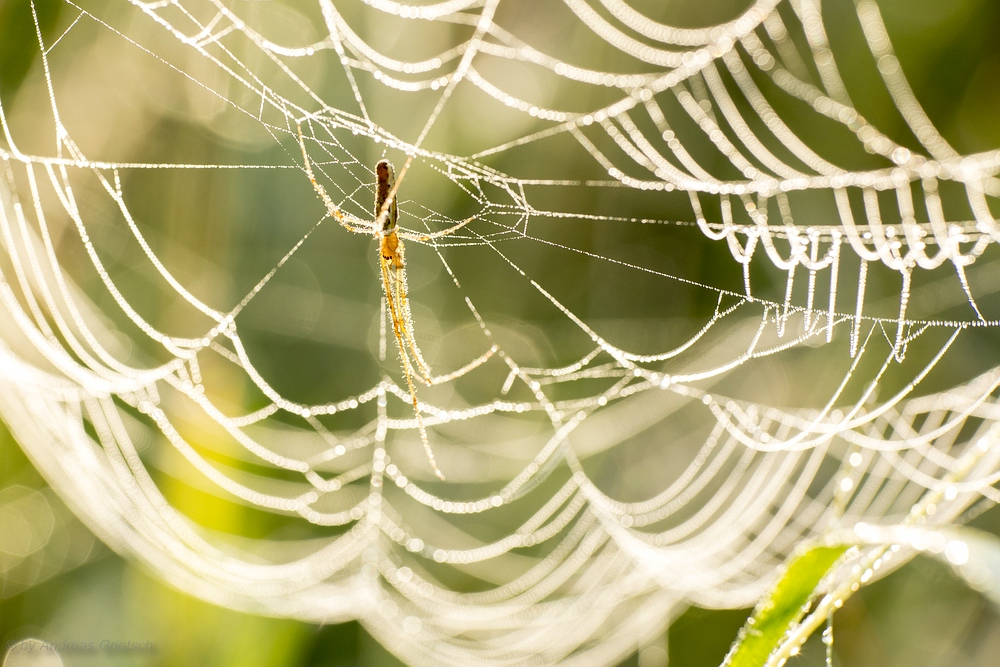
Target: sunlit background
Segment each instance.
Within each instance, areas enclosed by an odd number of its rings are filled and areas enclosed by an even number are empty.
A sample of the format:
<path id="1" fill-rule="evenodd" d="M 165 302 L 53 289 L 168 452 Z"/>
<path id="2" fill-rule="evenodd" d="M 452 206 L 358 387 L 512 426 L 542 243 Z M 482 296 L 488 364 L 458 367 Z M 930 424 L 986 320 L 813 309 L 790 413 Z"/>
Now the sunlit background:
<path id="1" fill-rule="evenodd" d="M 48 60 L 62 122 L 89 160 L 121 163 L 255 166 L 235 169 L 120 169 L 129 210 L 155 254 L 198 300 L 224 311 L 236 305 L 327 212 L 302 170 L 300 146 L 292 133 L 276 135 L 215 93 L 250 107 L 240 91 L 128 2 L 96 0 L 81 6 L 108 25 L 83 17 L 77 5 L 59 0 L 0 0 L 0 102 L 18 149 L 28 155 L 53 155 L 57 146 L 38 40 L 51 47 Z M 638 221 L 693 221 L 688 197 L 585 184 L 608 175 L 569 135 L 481 157 L 484 165 L 519 178 L 578 182 L 533 193 L 535 207 L 597 217 L 533 218 L 530 240 L 500 239 L 504 257 L 482 245 L 405 246 L 416 341 L 437 372 L 456 370 L 489 348 L 465 300 L 468 295 L 502 347 L 524 365 L 553 368 L 574 363 L 594 346 L 575 323 L 530 285 L 533 279 L 598 333 L 622 348 L 652 354 L 696 333 L 716 308 L 720 295 L 699 285 L 742 293 L 744 277 L 724 241 L 710 241 L 693 225 L 644 224 Z M 155 651 L 62 651 L 65 665 L 388 665 L 401 664 L 356 622 L 322 625 L 241 613 L 180 593 L 143 565 L 116 555 L 74 517 L 6 430 L 0 426 L 0 634 L 5 642 L 32 636 L 53 642 L 152 641 Z M 360 393 L 387 377 L 404 387 L 395 341 L 380 326 L 382 288 L 374 241 L 326 220 L 239 314 L 240 337 L 267 382 L 288 399 L 310 405 Z M 937 561 L 919 558 L 861 589 L 835 616 L 834 665 L 994 665 L 1000 652 L 1000 614 Z M 940 132 L 963 155 L 1000 147 L 1000 5 L 990 0 L 878 0 L 895 49 L 917 97 Z M 89 210 L 88 233 L 120 292 L 156 328 L 174 336 L 200 336 L 210 322 L 161 281 L 96 180 L 81 177 L 75 195 Z M 162 442 L 139 442 L 144 463 L 169 504 L 202 527 L 239 539 L 299 540 L 338 533 L 232 500 Z M 648 498 L 678 476 L 709 427 L 681 410 L 639 430 L 626 447 L 596 448 L 583 467 L 606 494 L 627 501 Z M 729 396 L 794 408 L 821 404 L 850 363 L 848 331 L 838 331 L 836 341 L 750 364 L 711 387 Z M 375 124 L 410 142 L 419 135 L 440 97 L 430 91 L 403 94 L 366 75 L 348 81 L 334 51 L 295 62 L 295 72 L 323 101 L 350 110 L 356 84 Z M 478 90 L 458 87 L 425 139 L 428 151 L 471 156 L 546 127 L 540 119 L 509 109 Z M 560 59 L 612 72 L 631 64 L 553 1 L 501 3 L 497 20 L 523 40 Z M 852 97 L 867 118 L 902 144 L 915 143 L 879 79 L 850 0 L 822 4 L 830 40 Z M 692 608 L 621 664 L 645 667 L 719 665 L 750 611 Z M 104 344 L 122 358 L 147 365 L 164 358 L 161 348 L 142 337 L 101 283 L 69 218 L 52 216 L 53 243 L 63 267 L 88 297 L 109 333 Z M 433 443 L 445 474 L 472 491 L 493 488 L 533 452 L 499 450 L 490 430 L 460 425 L 434 431 Z M 468 26 L 387 18 L 352 0 L 336 6 L 364 40 L 402 60 L 420 60 L 467 36 Z M 400 187 L 401 224 L 416 230 L 484 213 L 476 198 L 418 159 Z M 587 111 L 621 94 L 544 77 L 513 61 L 485 60 L 479 72 L 505 90 L 545 108 Z M 358 188 L 352 215 L 370 217 L 369 169 L 385 155 L 401 166 L 406 156 L 364 137 L 342 139 L 355 164 L 330 164 L 308 143 L 323 183 Z M 316 2 L 232 3 L 277 42 L 303 44 L 322 40 L 325 28 Z M 997 365 L 1000 339 L 993 327 L 968 332 L 918 391 L 921 395 L 956 386 Z M 948 266 L 916 279 L 909 317 L 969 320 L 975 316 Z M 745 1 L 641 0 L 633 5 L 652 19 L 696 28 L 730 20 L 751 4 Z M 418 389 L 422 400 L 473 405 L 494 399 L 509 370 L 493 358 L 481 371 L 444 386 Z M 834 127 L 804 118 L 800 127 L 816 152 L 857 169 L 878 168 L 885 160 L 856 150 Z M 177 414 L 184 435 L 233 475 L 259 468 L 211 444 L 224 437 L 217 424 L 191 410 Z M 256 411 L 266 400 L 246 378 L 221 363 L 201 369 L 213 379 L 216 402 L 235 411 Z M 1000 318 L 1000 277 L 990 263 L 997 251 L 991 246 L 968 275 L 985 318 Z M 872 266 L 867 287 L 868 314 L 896 317 L 900 275 Z M 880 398 L 903 387 L 948 335 L 931 333 L 913 343 L 909 364 L 888 371 Z M 392 453 L 415 480 L 434 479 L 414 431 Z M 786 274 L 759 262 L 751 270 L 757 296 L 783 301 Z M 829 201 L 804 195 L 797 208 L 803 225 L 838 223 Z M 529 448 L 542 427 L 529 417 L 504 424 L 502 437 Z M 977 504 L 969 525 L 1000 533 L 1000 514 Z M 330 420 L 330 430 L 360 429 L 373 415 L 359 410 Z M 496 525 L 463 525 L 485 541 L 504 535 L 524 516 Z M 238 57 L 263 77 L 277 64 L 250 49 Z M 815 637 L 796 664 L 823 665 L 824 649 Z M 451 587 L 476 591 L 485 580 L 455 575 Z M 552 494 L 570 474 L 562 470 L 537 491 Z M 388 408 L 399 420 L 413 417 L 401 400 Z M 853 257 L 842 265 L 841 276 L 856 276 L 859 262 Z M 517 217 L 493 210 L 494 220 L 511 226 Z M 482 234 L 498 233 L 479 219 L 471 225 Z M 40 201 L 55 208 L 55 194 L 43 191 Z M 161 47 L 159 59 L 143 50 L 145 43 Z M 794 119 L 798 110 L 790 101 L 781 116 Z M 621 410 L 618 420 L 642 418 Z"/>

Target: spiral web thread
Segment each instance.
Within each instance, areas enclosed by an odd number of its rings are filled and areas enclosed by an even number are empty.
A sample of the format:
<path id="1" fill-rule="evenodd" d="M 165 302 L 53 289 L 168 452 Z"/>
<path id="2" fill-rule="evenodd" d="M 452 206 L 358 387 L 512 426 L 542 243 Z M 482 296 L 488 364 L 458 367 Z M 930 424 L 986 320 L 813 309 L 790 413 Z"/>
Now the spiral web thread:
<path id="1" fill-rule="evenodd" d="M 508 351 L 476 308 L 477 294 L 462 293 L 485 349 L 496 344 L 504 376 L 492 401 L 473 405 L 420 403 L 429 428 L 475 424 L 468 445 L 492 432 L 506 457 L 434 443 L 449 483 L 434 483 L 414 441 L 416 419 L 389 417 L 411 399 L 393 375 L 360 393 L 313 405 L 297 403 L 271 387 L 240 340 L 240 313 L 312 234 L 308 231 L 242 300 L 221 311 L 198 300 L 157 257 L 127 206 L 120 173 L 134 169 L 214 169 L 215 165 L 121 164 L 88 160 L 59 119 L 59 91 L 48 65 L 63 39 L 84 24 L 97 26 L 214 92 L 170 57 L 116 29 L 94 11 L 67 1 L 74 20 L 52 45 L 39 40 L 54 122 L 56 152 L 45 156 L 22 154 L 5 118 L 3 147 L 0 402 L 3 417 L 53 487 L 106 543 L 142 561 L 176 586 L 222 605 L 316 622 L 361 621 L 385 646 L 411 664 L 611 664 L 655 638 L 685 606 L 734 607 L 753 604 L 796 545 L 857 524 L 950 523 L 979 500 L 999 501 L 1000 459 L 996 421 L 1000 367 L 943 392 L 920 392 L 923 380 L 972 329 L 995 327 L 976 304 L 972 266 L 1000 236 L 989 202 L 1000 193 L 1000 151 L 961 156 L 938 134 L 905 80 L 875 2 L 856 2 L 857 17 L 888 93 L 920 147 L 905 147 L 883 134 L 854 108 L 827 40 L 818 0 L 760 0 L 731 22 L 707 29 L 681 29 L 654 22 L 619 0 L 564 0 L 577 21 L 637 64 L 643 74 L 594 71 L 559 60 L 519 40 L 496 19 L 499 0 L 464 0 L 421 6 L 366 0 L 367 12 L 464 26 L 466 37 L 424 62 L 397 62 L 363 40 L 329 0 L 315 6 L 327 36 L 313 44 L 275 44 L 221 1 L 132 2 L 140 17 L 225 78 L 225 103 L 258 123 L 289 151 L 288 168 L 298 169 L 296 122 L 301 122 L 317 173 L 343 211 L 368 220 L 372 179 L 341 139 L 357 137 L 401 150 L 455 184 L 479 210 L 475 222 L 434 247 L 487 249 L 593 342 L 592 352 L 559 368 L 529 368 Z M 725 290 L 588 252 L 591 260 L 717 292 L 719 305 L 697 334 L 650 354 L 633 353 L 600 335 L 504 252 L 510 242 L 583 253 L 531 232 L 539 219 L 577 219 L 611 225 L 633 221 L 534 207 L 530 194 L 569 185 L 651 191 L 690 199 L 690 220 L 707 237 L 727 243 L 744 276 L 744 291 Z M 199 337 L 181 338 L 158 331 L 117 288 L 87 233 L 99 209 L 74 197 L 73 183 L 84 175 L 94 179 L 112 209 L 122 216 L 162 282 L 213 323 Z M 166 501 L 150 475 L 145 458 L 156 447 L 176 450 L 202 487 L 240 503 L 335 530 L 311 540 L 227 540 L 190 523 Z M 692 415 L 708 426 L 681 473 L 643 501 L 624 502 L 603 491 L 586 462 L 679 415 Z M 790 409 L 733 399 L 710 390 L 712 383 L 749 363 L 798 349 L 828 346 L 847 363 L 837 390 L 815 409 Z M 422 146 L 458 88 L 471 86 L 508 108 L 545 122 L 545 128 L 464 158 Z M 61 267 L 48 221 L 58 215 L 71 221 L 103 290 L 168 360 L 139 366 L 115 351 L 107 323 Z M 587 112 L 542 108 L 512 96 L 476 68 L 483 61 L 527 64 L 557 78 L 616 93 L 616 101 Z M 609 178 L 583 183 L 518 179 L 487 166 L 491 157 L 565 135 L 577 142 Z M 789 127 L 768 95 L 798 99 L 814 114 L 847 128 L 861 149 L 885 159 L 885 168 L 853 172 L 823 158 Z M 437 90 L 437 102 L 420 134 L 410 143 L 373 123 L 358 78 L 364 75 L 400 92 Z M 910 288 L 920 272 L 950 266 L 963 295 L 965 319 L 910 319 Z M 209 359 L 230 365 L 267 398 L 267 406 L 248 414 L 227 413 L 201 371 Z M 176 415 L 193 409 L 225 431 L 227 455 L 253 462 L 257 473 L 224 466 L 184 436 Z M 299 79 L 292 64 L 334 51 L 355 99 L 326 99 Z M 866 275 L 879 268 L 901 275 L 897 317 L 866 314 Z M 801 226 L 790 192 L 822 191 L 835 206 L 838 224 Z M 788 274 L 784 301 L 755 294 L 750 266 L 755 257 Z M 509 415 L 537 419 L 544 435 L 504 442 Z M 406 200 L 402 208 L 430 231 L 456 222 Z M 482 540 L 461 516 L 486 524 L 522 516 L 497 539 Z M 360 429 L 337 432 L 324 418 L 361 411 L 371 419 Z M 855 554 L 855 562 L 902 563 L 910 551 L 883 549 Z M 453 588 L 447 572 L 463 572 L 485 584 L 473 593 Z M 965 198 L 971 219 L 947 220 L 947 197 Z M 449 489 L 472 481 L 493 487 L 476 497 L 449 495 Z M 877 391 L 899 366 L 909 381 L 886 397 Z M 859 272 L 856 292 L 838 295 L 846 265 Z M 917 339 L 935 349 L 921 361 L 906 356 Z M 714 160 L 689 147 L 693 140 L 710 147 Z M 237 57 L 252 52 L 257 71 Z M 671 128 L 696 125 L 698 137 Z"/>

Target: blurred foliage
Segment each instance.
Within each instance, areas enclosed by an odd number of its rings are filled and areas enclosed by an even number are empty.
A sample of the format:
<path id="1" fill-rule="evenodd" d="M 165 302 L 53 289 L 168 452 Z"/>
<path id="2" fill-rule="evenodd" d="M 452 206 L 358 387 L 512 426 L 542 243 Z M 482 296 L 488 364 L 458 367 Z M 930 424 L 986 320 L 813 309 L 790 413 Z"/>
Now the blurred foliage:
<path id="1" fill-rule="evenodd" d="M 817 546 L 793 557 L 778 582 L 760 603 L 741 630 L 738 641 L 727 663 L 730 667 L 760 667 L 780 644 L 792 626 L 801 620 L 806 607 L 820 581 L 846 550 L 846 546 L 835 547 Z"/>
<path id="2" fill-rule="evenodd" d="M 57 25 L 64 3 L 60 0 L 0 0 L 0 99 L 10 101 L 27 75 L 32 64 L 36 59 L 38 42 L 35 30 L 35 17 L 37 17 L 37 27 L 47 42 Z"/>

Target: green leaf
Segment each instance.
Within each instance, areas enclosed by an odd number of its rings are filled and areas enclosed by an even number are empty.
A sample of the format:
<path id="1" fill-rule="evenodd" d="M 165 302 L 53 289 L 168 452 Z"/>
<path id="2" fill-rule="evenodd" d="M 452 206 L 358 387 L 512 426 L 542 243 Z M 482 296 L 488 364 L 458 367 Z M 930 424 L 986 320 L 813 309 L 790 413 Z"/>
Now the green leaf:
<path id="1" fill-rule="evenodd" d="M 808 550 L 793 559 L 784 574 L 764 601 L 760 603 L 747 623 L 741 630 L 736 644 L 730 652 L 724 664 L 733 667 L 759 667 L 765 663 L 772 652 L 780 643 L 794 623 L 801 619 L 805 605 L 810 599 L 820 581 L 849 546 L 818 546 Z"/>

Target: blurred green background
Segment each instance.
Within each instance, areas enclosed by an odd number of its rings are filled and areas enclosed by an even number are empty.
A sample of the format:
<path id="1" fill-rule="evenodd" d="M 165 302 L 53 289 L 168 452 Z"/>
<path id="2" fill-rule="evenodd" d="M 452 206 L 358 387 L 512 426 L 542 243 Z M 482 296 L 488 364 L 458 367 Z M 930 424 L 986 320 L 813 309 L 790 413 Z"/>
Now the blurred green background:
<path id="1" fill-rule="evenodd" d="M 75 537 L 48 556 L 57 563 L 36 570 L 8 568 L 0 605 L 0 636 L 5 641 L 31 636 L 55 640 L 153 640 L 157 651 L 114 654 L 64 653 L 66 665 L 399 665 L 356 623 L 322 627 L 231 612 L 179 593 L 90 539 L 49 494 L 59 530 Z M 193 292 L 220 308 L 247 291 L 322 214 L 308 183 L 295 171 L 123 173 L 131 207 L 164 260 L 190 278 Z M 383 365 L 374 354 L 379 293 L 369 239 L 339 237 L 343 231 L 327 224 L 246 313 L 242 331 L 263 370 L 282 392 L 304 402 L 355 391 L 397 370 L 393 350 Z M 86 58 L 53 58 L 57 78 L 69 91 L 63 100 L 80 119 L 109 110 L 100 127 L 69 126 L 91 157 L 121 161 L 288 165 L 295 160 L 293 141 L 278 145 L 259 129 L 227 114 L 212 97 L 158 83 L 152 66 L 120 39 L 103 37 L 111 46 L 89 48 L 95 30 L 69 32 L 64 50 L 79 48 Z M 1000 615 L 935 561 L 918 559 L 860 591 L 835 617 L 835 664 L 849 666 L 994 665 L 1000 652 Z M 1000 4 L 992 0 L 879 0 L 906 75 L 936 125 L 961 153 L 1000 147 Z M 597 326 L 651 347 L 663 332 L 694 331 L 715 306 L 714 292 L 635 280 L 623 296 L 616 270 L 579 256 L 558 256 L 530 243 L 510 250 L 529 275 L 560 290 L 558 297 Z M 677 227 L 652 236 L 646 228 L 542 223 L 538 236 L 560 234 L 569 245 L 648 265 L 717 287 L 741 290 L 741 277 L 724 244 L 710 242 L 695 231 Z M 472 249 L 449 254 L 469 293 L 479 296 L 487 319 L 501 323 L 538 364 L 557 364 L 585 351 L 589 341 L 575 341 L 566 319 L 519 293 L 496 293 L 485 256 Z M 16 126 L 22 151 L 50 155 L 53 139 L 30 120 L 44 99 L 35 28 L 28 0 L 0 0 L 0 101 Z M 873 71 L 849 0 L 833 0 L 823 5 L 836 56 L 860 109 L 885 133 L 909 145 L 914 143 Z M 421 338 L 437 359 L 460 360 L 467 348 L 449 354 L 446 333 L 468 324 L 466 314 L 428 250 L 412 250 L 410 279 Z M 153 281 L 114 225 L 96 221 L 92 233 L 130 298 L 140 299 L 167 332 L 183 336 L 204 326 Z M 289 522 L 220 499 L 168 474 L 157 474 L 164 493 L 174 506 L 201 524 L 225 532 L 261 538 L 293 534 Z M 749 612 L 692 609 L 675 621 L 661 643 L 674 667 L 718 665 Z M 557 3 L 502 3 L 500 19 L 513 21 L 560 57 L 615 70 L 614 53 L 590 50 L 589 34 Z M 666 202 L 620 189 L 587 188 L 539 195 L 547 208 L 664 219 L 689 218 L 683 199 Z M 466 155 L 496 143 L 497 131 L 481 118 L 484 101 L 460 91 L 427 140 L 437 150 Z M 556 159 L 534 149 L 501 153 L 490 165 L 526 178 L 601 178 L 600 171 L 568 139 Z M 993 330 L 971 333 L 925 391 L 947 387 L 971 377 L 1000 358 L 1000 341 Z M 735 14 L 748 3 L 733 0 L 708 2 L 643 0 L 635 6 L 652 17 L 688 25 L 707 25 Z M 361 77 L 359 82 L 378 122 L 404 137 L 416 136 L 435 98 L 419 95 L 408 109 L 380 110 L 381 85 Z M 0 428 L 0 488 L 44 489 L 44 482 L 6 430 Z M 414 170 L 407 192 L 424 192 L 426 206 L 460 220 L 468 203 L 447 188 L 433 189 L 431 173 Z M 78 13 L 58 0 L 36 0 L 39 28 L 47 43 L 63 33 Z M 302 76 L 328 100 L 347 94 L 336 67 L 305 64 Z M 93 276 L 85 274 L 86 257 L 68 242 L 61 256 L 98 305 L 114 310 Z M 591 108 L 601 100 L 570 87 L 536 92 L 558 107 Z M 788 370 L 786 383 L 768 382 L 775 404 L 807 403 L 808 389 Z M 295 5 L 312 23 L 289 22 L 288 31 L 321 34 L 314 7 L 302 1 Z M 755 287 L 780 295 L 784 276 L 755 267 Z M 874 270 L 869 293 L 890 298 L 899 282 Z M 532 86 L 531 78 L 483 65 L 483 71 L 516 86 Z M 498 113 L 495 124 L 516 135 L 530 132 L 523 120 Z M 840 138 L 834 134 L 816 138 L 818 152 L 840 157 Z M 822 646 L 813 638 L 797 664 L 822 665 Z M 377 44 L 398 27 L 364 24 L 364 37 Z M 998 534 L 1000 517 L 989 509 L 971 524 Z M 115 96 L 114 85 L 125 70 L 140 93 Z M 235 384 L 231 403 L 253 409 L 256 396 Z M 629 461 L 600 460 L 608 485 Z M 355 153 L 368 164 L 382 149 L 358 141 Z M 623 664 L 662 665 L 655 650 Z M 979 305 L 997 317 L 994 295 L 987 288 Z M 934 314 L 968 319 L 967 307 L 960 305 Z M 850 156 L 859 168 L 879 164 L 868 155 Z M 415 38 L 402 47 L 420 55 L 423 45 Z M 333 237 L 340 238 L 335 260 L 327 250 Z M 345 6 L 347 16 L 361 20 L 360 8 Z M 816 215 L 830 223 L 834 212 L 817 208 Z M 118 17 L 129 14 L 108 4 L 101 7 Z M 146 38 L 141 22 L 124 22 Z"/>

